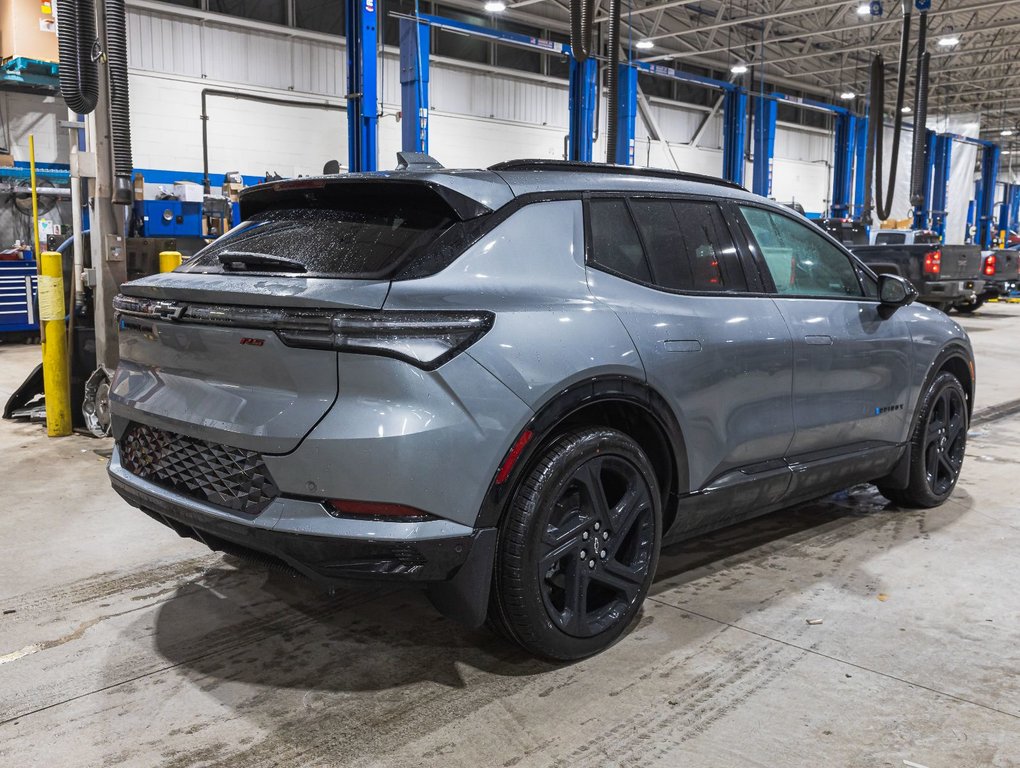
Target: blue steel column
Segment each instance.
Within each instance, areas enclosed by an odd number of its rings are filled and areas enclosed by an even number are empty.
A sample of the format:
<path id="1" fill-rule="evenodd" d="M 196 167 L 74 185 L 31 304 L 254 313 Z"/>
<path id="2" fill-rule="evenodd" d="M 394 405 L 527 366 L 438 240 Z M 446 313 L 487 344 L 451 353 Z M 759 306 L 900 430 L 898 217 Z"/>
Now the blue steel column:
<path id="1" fill-rule="evenodd" d="M 934 163 L 932 188 L 930 200 L 930 208 L 932 227 L 945 242 L 946 231 L 948 188 L 951 167 L 952 147 L 952 137 L 943 133 L 935 136 L 934 153 Z"/>
<path id="2" fill-rule="evenodd" d="M 377 167 L 377 138 L 378 116 L 377 73 L 377 14 L 375 0 L 346 0 L 348 86 L 347 101 L 349 156 L 349 164 L 351 172 L 374 171 Z"/>
<path id="3" fill-rule="evenodd" d="M 981 247 L 987 249 L 992 247 L 992 235 L 995 191 L 1001 150 L 997 145 L 987 144 L 983 147 L 981 165 L 980 194 L 977 213 L 978 233 L 976 240 Z"/>
<path id="4" fill-rule="evenodd" d="M 594 119 L 598 94 L 598 63 L 596 59 L 588 57 L 584 62 L 579 62 L 571 55 L 569 59 L 569 76 L 568 99 L 569 112 L 568 159 L 574 161 L 590 162 L 592 158 L 592 142 L 594 134 Z"/>
<path id="5" fill-rule="evenodd" d="M 409 19 L 401 18 L 399 24 L 400 71 L 402 126 L 402 151 L 428 153 L 429 83 L 430 28 L 428 24 Z"/>
<path id="6" fill-rule="evenodd" d="M 725 89 L 723 100 L 723 162 L 722 175 L 723 179 L 743 186 L 745 172 L 744 151 L 746 124 L 747 97 L 745 92 L 737 87 Z"/>
<path id="7" fill-rule="evenodd" d="M 759 97 L 755 99 L 754 123 L 753 130 L 754 134 L 753 173 L 752 192 L 767 197 L 771 196 L 772 186 L 772 177 L 776 122 L 777 106 L 774 100 Z"/>
<path id="8" fill-rule="evenodd" d="M 865 116 L 856 118 L 854 141 L 854 182 L 853 205 L 853 218 L 859 220 L 863 215 L 864 204 L 867 182 L 865 175 L 866 167 L 867 140 L 868 130 L 868 118 Z"/>
<path id="9" fill-rule="evenodd" d="M 843 111 L 834 113 L 834 157 L 832 191 L 830 215 L 835 218 L 846 218 L 850 216 L 851 194 L 853 177 L 854 145 L 856 118 L 848 112 Z"/>
<path id="10" fill-rule="evenodd" d="M 617 137 L 616 158 L 618 164 L 634 165 L 635 151 L 635 135 L 638 106 L 637 105 L 637 69 L 625 63 L 621 63 L 618 70 L 619 90 L 619 112 L 617 122 Z"/>

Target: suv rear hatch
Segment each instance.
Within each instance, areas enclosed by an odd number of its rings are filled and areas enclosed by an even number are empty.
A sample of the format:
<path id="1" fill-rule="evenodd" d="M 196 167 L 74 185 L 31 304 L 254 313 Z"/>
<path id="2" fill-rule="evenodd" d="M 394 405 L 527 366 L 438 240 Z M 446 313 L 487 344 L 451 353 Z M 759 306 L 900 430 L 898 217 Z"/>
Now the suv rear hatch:
<path id="1" fill-rule="evenodd" d="M 299 180 L 256 187 L 242 199 L 242 223 L 194 256 L 174 273 L 153 276 L 125 284 L 115 304 L 120 324 L 120 362 L 110 390 L 116 438 L 136 422 L 177 434 L 261 453 L 284 453 L 295 449 L 338 397 L 337 322 L 367 323 L 383 307 L 392 278 L 434 269 L 437 251 L 455 253 L 469 223 L 489 212 L 486 206 L 458 192 L 423 179 L 374 177 Z"/>

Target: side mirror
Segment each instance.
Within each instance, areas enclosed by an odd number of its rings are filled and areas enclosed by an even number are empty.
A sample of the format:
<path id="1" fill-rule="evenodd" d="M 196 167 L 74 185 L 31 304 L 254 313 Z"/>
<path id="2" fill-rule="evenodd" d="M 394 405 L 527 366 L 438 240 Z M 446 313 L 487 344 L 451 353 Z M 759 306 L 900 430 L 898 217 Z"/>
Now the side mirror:
<path id="1" fill-rule="evenodd" d="M 884 306 L 894 308 L 909 305 L 918 297 L 918 292 L 909 281 L 900 276 L 891 274 L 881 274 L 878 278 L 878 290 L 880 303 Z"/>

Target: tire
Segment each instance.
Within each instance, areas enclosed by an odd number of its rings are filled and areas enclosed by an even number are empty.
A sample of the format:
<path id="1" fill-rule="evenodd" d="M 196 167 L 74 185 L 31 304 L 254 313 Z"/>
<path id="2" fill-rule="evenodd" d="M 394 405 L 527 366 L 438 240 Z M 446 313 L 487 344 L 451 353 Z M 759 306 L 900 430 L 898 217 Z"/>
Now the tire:
<path id="1" fill-rule="evenodd" d="M 932 382 L 925 393 L 910 443 L 911 454 L 908 486 L 904 489 L 894 489 L 877 486 L 883 495 L 901 507 L 928 508 L 940 505 L 952 494 L 960 474 L 965 452 L 969 418 L 965 393 L 958 379 L 952 373 L 941 373 Z"/>
<path id="2" fill-rule="evenodd" d="M 561 661 L 581 659 L 604 650 L 621 636 L 637 615 L 653 579 L 661 542 L 662 514 L 658 482 L 647 456 L 633 438 L 605 426 L 573 430 L 555 438 L 541 451 L 517 488 L 500 528 L 489 611 L 489 623 L 534 655 Z"/>
<path id="3" fill-rule="evenodd" d="M 959 312 L 965 314 L 971 314 L 980 308 L 985 302 L 985 298 L 977 298 L 974 302 L 965 304 L 958 304 L 953 307 Z"/>

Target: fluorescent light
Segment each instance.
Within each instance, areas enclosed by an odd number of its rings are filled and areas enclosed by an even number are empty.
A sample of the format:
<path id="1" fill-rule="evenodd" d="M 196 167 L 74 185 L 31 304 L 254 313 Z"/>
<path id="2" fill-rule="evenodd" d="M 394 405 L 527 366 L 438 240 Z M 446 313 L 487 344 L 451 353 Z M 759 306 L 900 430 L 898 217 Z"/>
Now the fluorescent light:
<path id="1" fill-rule="evenodd" d="M 856 12 L 858 16 L 865 16 L 870 15 L 871 11 L 870 7 L 870 3 L 863 3 L 857 6 Z"/>
<path id="2" fill-rule="evenodd" d="M 954 47 L 960 43 L 960 38 L 955 35 L 947 35 L 939 39 L 937 43 L 940 47 L 947 48 Z"/>
<path id="3" fill-rule="evenodd" d="M 492 13 L 500 13 L 506 10 L 506 4 L 500 0 L 487 0 L 484 5 L 484 11 Z"/>
<path id="4" fill-rule="evenodd" d="M 1009 155 L 1011 154 L 1011 150 L 1003 150 L 1002 152 L 1001 150 L 1001 155 Z"/>
<path id="5" fill-rule="evenodd" d="M 1000 131 L 1000 136 L 1008 137 L 1013 135 L 1013 130 L 1009 128 L 1005 128 Z"/>
<path id="6" fill-rule="evenodd" d="M 906 114 L 910 114 L 912 110 L 910 106 L 905 106 L 901 108 L 901 113 Z"/>
<path id="7" fill-rule="evenodd" d="M 640 40 L 635 43 L 635 47 L 642 50 L 646 50 L 650 49 L 654 47 L 654 42 L 646 39 L 647 40 Z"/>
<path id="8" fill-rule="evenodd" d="M 852 100 L 857 97 L 855 92 L 847 90 L 840 94 L 840 99 L 845 100 Z"/>
<path id="9" fill-rule="evenodd" d="M 748 70 L 748 66 L 743 63 L 737 63 L 732 66 L 730 71 L 734 74 L 745 74 Z"/>

